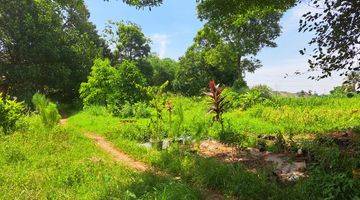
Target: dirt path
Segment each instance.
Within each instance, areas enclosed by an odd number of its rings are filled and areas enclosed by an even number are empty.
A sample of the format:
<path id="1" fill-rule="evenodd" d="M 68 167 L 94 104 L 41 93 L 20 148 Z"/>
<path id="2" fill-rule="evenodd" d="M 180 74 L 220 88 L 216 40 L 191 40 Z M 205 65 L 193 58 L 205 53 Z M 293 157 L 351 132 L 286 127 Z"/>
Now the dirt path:
<path id="1" fill-rule="evenodd" d="M 60 119 L 60 122 L 59 122 L 61 126 L 66 125 L 67 121 L 67 118 Z"/>
<path id="2" fill-rule="evenodd" d="M 147 171 L 151 171 L 155 174 L 160 176 L 164 176 L 172 178 L 169 174 L 166 173 L 161 171 L 156 171 L 154 170 L 149 166 L 142 162 L 136 160 L 132 158 L 128 155 L 116 147 L 110 142 L 105 139 L 105 138 L 94 133 L 87 132 L 85 135 L 88 138 L 96 142 L 97 146 L 112 156 L 114 161 L 116 161 L 129 167 L 134 170 L 142 172 Z M 203 192 L 203 198 L 206 200 L 221 200 L 225 199 L 221 193 L 216 191 L 210 190 L 206 190 L 204 191 Z M 67 124 L 67 119 L 65 118 L 60 120 L 60 125 L 63 126 Z M 177 178 L 173 178 L 173 179 L 177 180 Z"/>
<path id="3" fill-rule="evenodd" d="M 113 144 L 109 142 L 104 138 L 100 136 L 93 133 L 86 133 L 85 136 L 95 141 L 98 146 L 104 151 L 108 153 L 112 156 L 114 160 L 120 162 L 125 165 L 129 167 L 138 171 L 146 171 L 150 169 L 151 168 L 144 163 L 135 160 L 114 146 Z"/>

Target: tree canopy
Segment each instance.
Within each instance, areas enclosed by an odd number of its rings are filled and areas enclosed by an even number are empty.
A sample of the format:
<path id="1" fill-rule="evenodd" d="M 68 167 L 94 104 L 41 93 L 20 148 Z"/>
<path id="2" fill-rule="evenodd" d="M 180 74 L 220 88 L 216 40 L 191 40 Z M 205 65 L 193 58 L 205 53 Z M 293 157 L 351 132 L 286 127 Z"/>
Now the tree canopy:
<path id="1" fill-rule="evenodd" d="M 104 41 L 99 37 L 93 24 L 88 21 L 89 13 L 82 1 L 63 1 L 7 0 L 0 0 L 0 72 L 3 76 L 2 87 L 4 91 L 23 100 L 30 100 L 31 97 L 37 90 L 61 100 L 71 99 L 77 96 L 77 91 L 81 82 L 85 80 L 89 72 L 94 58 L 107 53 L 107 48 Z"/>
<path id="2" fill-rule="evenodd" d="M 115 46 L 114 54 L 114 58 L 118 63 L 124 60 L 137 61 L 145 58 L 149 55 L 151 50 L 150 45 L 150 39 L 145 36 L 141 29 L 137 24 L 130 22 L 111 22 L 107 27 L 105 31 L 109 36 L 111 44 L 110 45 L 114 44 Z"/>

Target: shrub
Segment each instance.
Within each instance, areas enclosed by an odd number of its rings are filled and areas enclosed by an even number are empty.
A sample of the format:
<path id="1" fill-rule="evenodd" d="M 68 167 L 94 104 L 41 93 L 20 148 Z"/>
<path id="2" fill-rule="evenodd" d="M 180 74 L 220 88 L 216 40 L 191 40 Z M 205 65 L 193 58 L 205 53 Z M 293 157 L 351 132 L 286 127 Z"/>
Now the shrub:
<path id="1" fill-rule="evenodd" d="M 138 102 L 144 98 L 145 96 L 141 88 L 146 85 L 146 80 L 140 71 L 135 64 L 129 61 L 124 61 L 120 65 L 116 67 L 116 73 L 114 79 L 112 82 L 112 92 L 110 95 L 109 103 L 119 108 L 127 102 L 132 104 Z"/>
<path id="2" fill-rule="evenodd" d="M 259 85 L 252 88 L 246 93 L 243 95 L 242 96 L 242 105 L 243 109 L 247 109 L 257 104 L 265 103 L 272 100 L 272 93 L 270 88 L 266 86 L 263 85 Z"/>
<path id="3" fill-rule="evenodd" d="M 24 107 L 23 103 L 16 102 L 15 100 L 11 100 L 9 97 L 3 98 L 5 99 L 0 98 L 0 127 L 3 131 L 6 135 L 7 134 L 15 130 L 16 126 L 16 124 L 22 115 L 23 109 L 24 111 Z M 1 92 L 0 95 L 1 97 Z"/>
<path id="4" fill-rule="evenodd" d="M 242 97 L 241 93 L 236 90 L 232 88 L 224 88 L 223 92 L 223 96 L 225 97 L 227 102 L 229 102 L 226 105 L 226 109 L 230 109 L 239 108 L 242 104 Z"/>
<path id="5" fill-rule="evenodd" d="M 113 93 L 113 84 L 114 76 L 116 73 L 116 69 L 111 66 L 110 60 L 106 59 L 105 60 L 99 59 L 95 59 L 93 67 L 92 65 L 92 70 L 89 77 L 87 82 L 81 84 L 80 91 L 79 89 L 80 96 L 83 101 L 84 106 L 99 105 L 106 106 L 110 95 Z"/>
<path id="6" fill-rule="evenodd" d="M 34 104 L 36 110 L 39 114 L 43 123 L 46 127 L 52 127 L 59 123 L 59 121 L 61 117 L 58 111 L 56 104 L 53 103 L 48 100 L 44 95 L 37 93 L 33 96 L 32 101 L 33 105 Z"/>
<path id="7" fill-rule="evenodd" d="M 97 59 L 94 63 L 92 70 L 87 82 L 81 84 L 80 93 L 80 97 L 82 98 L 84 106 L 97 105 L 106 106 L 116 115 L 120 114 L 122 107 L 127 103 L 133 104 L 142 100 L 145 96 L 141 88 L 146 85 L 146 81 L 141 72 L 135 64 L 129 61 L 124 61 L 118 66 L 112 67 L 108 59 L 105 60 Z"/>

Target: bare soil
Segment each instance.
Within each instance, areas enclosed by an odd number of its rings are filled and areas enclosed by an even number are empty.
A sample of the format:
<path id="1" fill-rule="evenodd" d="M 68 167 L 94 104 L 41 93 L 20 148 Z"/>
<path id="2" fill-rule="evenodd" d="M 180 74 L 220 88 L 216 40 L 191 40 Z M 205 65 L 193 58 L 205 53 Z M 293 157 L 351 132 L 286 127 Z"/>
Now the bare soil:
<path id="1" fill-rule="evenodd" d="M 85 136 L 91 139 L 96 142 L 97 145 L 104 151 L 108 153 L 112 156 L 115 161 L 120 162 L 125 165 L 135 170 L 140 171 L 146 171 L 150 169 L 151 168 L 144 163 L 136 160 L 132 158 L 128 155 L 117 148 L 111 143 L 106 140 L 102 137 L 93 133 L 86 133 Z"/>
<path id="2" fill-rule="evenodd" d="M 199 155 L 206 157 L 212 157 L 217 159 L 223 162 L 230 163 L 241 163 L 249 169 L 249 171 L 254 172 L 258 171 L 258 169 L 267 167 L 274 166 L 274 173 L 280 181 L 294 181 L 302 177 L 306 177 L 305 170 L 306 172 L 306 162 L 300 159 L 292 162 L 291 155 L 279 153 L 261 152 L 255 148 L 249 148 L 241 149 L 237 147 L 227 145 L 214 140 L 207 140 L 200 143 L 198 151 Z"/>

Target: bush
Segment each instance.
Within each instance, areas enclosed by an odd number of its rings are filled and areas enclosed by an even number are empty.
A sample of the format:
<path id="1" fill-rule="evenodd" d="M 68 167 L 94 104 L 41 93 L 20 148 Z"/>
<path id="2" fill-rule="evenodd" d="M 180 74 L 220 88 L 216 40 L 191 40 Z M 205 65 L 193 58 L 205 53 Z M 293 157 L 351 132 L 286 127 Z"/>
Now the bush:
<path id="1" fill-rule="evenodd" d="M 46 127 L 52 127 L 59 123 L 59 121 L 61 117 L 58 111 L 56 104 L 53 103 L 48 100 L 44 95 L 37 93 L 33 96 L 32 101 L 33 105 L 34 104 L 36 110 L 39 114 L 43 123 Z"/>
<path id="2" fill-rule="evenodd" d="M 108 59 L 104 60 L 96 59 L 91 73 L 86 83 L 82 83 L 79 91 L 85 107 L 93 105 L 106 106 L 115 114 L 119 114 L 127 101 L 131 104 L 138 102 L 144 98 L 145 96 L 141 88 L 146 85 L 146 81 L 141 72 L 135 64 L 129 61 L 123 61 L 118 67 L 112 67 Z"/>
<path id="3" fill-rule="evenodd" d="M 24 109 L 24 107 L 23 103 L 16 102 L 15 100 L 11 100 L 9 97 L 3 98 L 5 99 L 0 98 L 0 127 L 5 134 L 7 134 L 15 130 L 16 128 L 16 124 L 21 117 Z M 0 95 L 1 97 L 1 92 Z"/>
<path id="4" fill-rule="evenodd" d="M 243 109 L 247 109 L 257 104 L 265 103 L 272 100 L 272 92 L 270 88 L 266 86 L 262 85 L 260 85 L 252 88 L 242 96 L 242 105 Z"/>
<path id="5" fill-rule="evenodd" d="M 106 106 L 110 95 L 114 92 L 112 91 L 114 76 L 116 73 L 116 69 L 112 67 L 108 59 L 103 60 L 99 59 L 95 59 L 93 67 L 92 65 L 92 70 L 87 82 L 81 84 L 79 92 L 84 105 L 86 107 L 91 105 Z"/>

